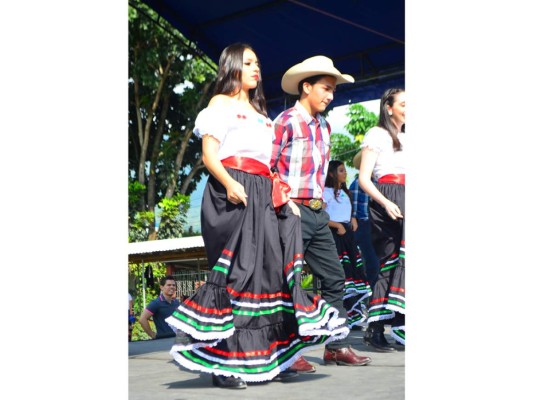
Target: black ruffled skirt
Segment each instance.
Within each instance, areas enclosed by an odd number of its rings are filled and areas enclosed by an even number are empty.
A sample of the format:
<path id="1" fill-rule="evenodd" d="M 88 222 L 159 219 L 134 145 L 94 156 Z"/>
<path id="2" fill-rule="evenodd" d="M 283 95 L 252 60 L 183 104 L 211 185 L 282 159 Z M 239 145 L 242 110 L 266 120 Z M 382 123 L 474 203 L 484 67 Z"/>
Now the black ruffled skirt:
<path id="1" fill-rule="evenodd" d="M 209 178 L 203 194 L 201 224 L 209 264 L 212 269 L 205 284 L 193 295 L 182 303 L 167 320 L 177 334 L 176 341 L 171 351 L 175 361 L 187 369 L 225 376 L 236 376 L 248 382 L 268 381 L 292 365 L 301 353 L 334 340 L 345 338 L 349 332 L 344 319 L 338 317 L 338 310 L 326 303 L 321 297 L 309 294 L 301 288 L 301 274 L 303 255 L 300 219 L 285 204 L 276 215 L 271 200 L 272 185 L 269 178 L 227 168 L 231 176 L 243 185 L 247 194 L 247 206 L 233 204 L 227 201 L 225 188 L 213 177 Z"/>
<path id="2" fill-rule="evenodd" d="M 368 322 L 383 321 L 391 325 L 391 335 L 400 343 L 405 344 L 405 240 L 404 236 L 405 214 L 405 186 L 398 184 L 383 183 L 377 185 L 378 190 L 389 199 L 398 205 L 404 217 L 403 219 L 392 220 L 387 214 L 384 208 L 374 201 L 369 201 L 369 214 L 372 225 L 372 239 L 375 250 L 380 263 L 380 271 L 377 282 L 373 288 L 373 294 L 370 301 Z"/>

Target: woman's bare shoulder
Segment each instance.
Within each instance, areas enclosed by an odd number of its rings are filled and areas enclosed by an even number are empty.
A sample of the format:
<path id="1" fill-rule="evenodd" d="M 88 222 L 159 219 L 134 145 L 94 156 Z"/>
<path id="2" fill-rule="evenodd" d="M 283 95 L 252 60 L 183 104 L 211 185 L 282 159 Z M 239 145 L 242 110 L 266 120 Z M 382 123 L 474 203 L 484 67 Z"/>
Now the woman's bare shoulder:
<path id="1" fill-rule="evenodd" d="M 218 94 L 214 96 L 213 96 L 210 101 L 208 105 L 208 107 L 213 107 L 225 106 L 229 105 L 231 101 L 231 97 L 228 96 L 223 94 Z"/>

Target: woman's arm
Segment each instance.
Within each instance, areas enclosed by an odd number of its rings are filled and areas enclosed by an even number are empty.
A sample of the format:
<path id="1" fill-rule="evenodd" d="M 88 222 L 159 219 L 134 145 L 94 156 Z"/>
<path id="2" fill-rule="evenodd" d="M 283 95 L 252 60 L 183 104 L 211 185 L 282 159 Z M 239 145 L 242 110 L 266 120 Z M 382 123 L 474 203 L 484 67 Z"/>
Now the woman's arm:
<path id="1" fill-rule="evenodd" d="M 340 236 L 344 235 L 346 233 L 346 229 L 344 227 L 341 223 L 330 220 L 329 222 L 328 220 L 328 227 L 335 229 L 337 229 L 337 234 Z"/>
<path id="2" fill-rule="evenodd" d="M 212 136 L 207 134 L 202 137 L 202 160 L 209 172 L 226 188 L 228 201 L 234 204 L 238 204 L 242 202 L 246 207 L 247 204 L 246 195 L 244 187 L 238 182 L 231 177 L 222 164 L 218 157 L 219 141 Z"/>

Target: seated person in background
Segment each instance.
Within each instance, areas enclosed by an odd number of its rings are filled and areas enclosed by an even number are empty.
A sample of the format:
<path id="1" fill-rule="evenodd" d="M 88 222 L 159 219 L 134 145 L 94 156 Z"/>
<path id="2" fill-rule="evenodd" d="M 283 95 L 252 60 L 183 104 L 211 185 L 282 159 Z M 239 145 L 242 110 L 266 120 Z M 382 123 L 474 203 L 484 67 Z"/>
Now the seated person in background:
<path id="1" fill-rule="evenodd" d="M 132 335 L 133 325 L 135 321 L 135 318 L 133 308 L 133 298 L 129 292 L 128 293 L 129 314 L 128 321 L 128 341 L 131 341 Z"/>
<path id="2" fill-rule="evenodd" d="M 165 321 L 179 305 L 179 301 L 173 297 L 176 291 L 176 281 L 172 276 L 168 275 L 160 279 L 160 285 L 161 293 L 157 298 L 151 301 L 140 316 L 139 322 L 144 331 L 153 339 L 157 339 L 170 337 L 174 337 L 175 334 L 170 326 Z M 156 333 L 151 328 L 149 322 L 150 317 L 152 317 L 156 328 Z"/>
<path id="3" fill-rule="evenodd" d="M 353 234 L 358 228 L 358 224 L 353 214 L 353 205 L 349 190 L 346 186 L 347 172 L 344 163 L 338 160 L 331 160 L 328 167 L 323 195 L 325 210 L 329 215 L 330 219 L 328 223 L 335 243 L 341 267 L 344 271 L 345 279 L 343 303 L 348 315 L 347 325 L 352 329 L 359 329 L 367 318 L 366 301 L 373 294 L 366 277 L 360 252 L 355 243 Z"/>

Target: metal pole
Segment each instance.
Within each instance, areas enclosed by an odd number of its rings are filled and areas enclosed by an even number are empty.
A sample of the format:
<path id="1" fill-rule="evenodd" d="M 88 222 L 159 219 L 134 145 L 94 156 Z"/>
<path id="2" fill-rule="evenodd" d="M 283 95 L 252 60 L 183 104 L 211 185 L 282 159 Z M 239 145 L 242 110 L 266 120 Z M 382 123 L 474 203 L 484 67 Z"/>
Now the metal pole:
<path id="1" fill-rule="evenodd" d="M 143 297 L 143 311 L 146 307 L 146 295 L 145 274 L 145 269 L 144 260 L 142 260 L 142 279 Z"/>

